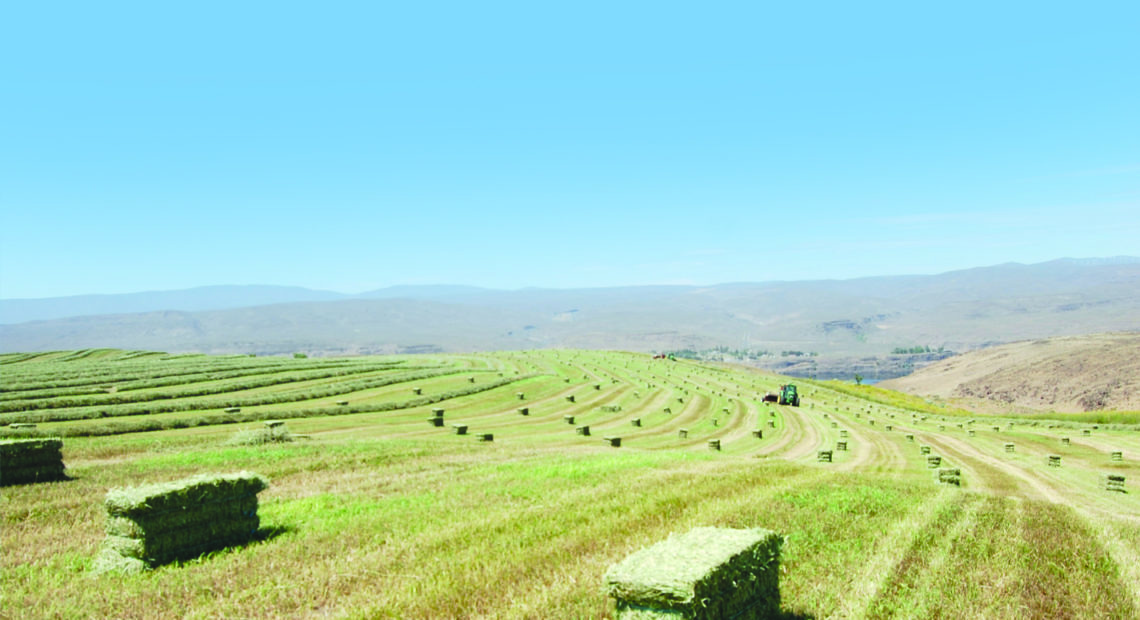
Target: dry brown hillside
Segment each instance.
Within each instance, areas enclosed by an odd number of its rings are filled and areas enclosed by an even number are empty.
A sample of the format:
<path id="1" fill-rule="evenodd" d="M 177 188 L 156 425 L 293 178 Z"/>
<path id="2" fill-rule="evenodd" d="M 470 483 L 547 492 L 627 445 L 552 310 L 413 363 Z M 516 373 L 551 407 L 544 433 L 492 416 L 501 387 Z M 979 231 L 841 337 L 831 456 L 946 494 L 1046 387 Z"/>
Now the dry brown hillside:
<path id="1" fill-rule="evenodd" d="M 908 393 L 979 402 L 987 401 L 1012 408 L 1069 412 L 1097 410 L 1140 410 L 1140 333 L 1128 332 L 1065 337 L 1018 342 L 970 352 L 932 364 L 908 376 L 881 382 L 880 386 Z"/>

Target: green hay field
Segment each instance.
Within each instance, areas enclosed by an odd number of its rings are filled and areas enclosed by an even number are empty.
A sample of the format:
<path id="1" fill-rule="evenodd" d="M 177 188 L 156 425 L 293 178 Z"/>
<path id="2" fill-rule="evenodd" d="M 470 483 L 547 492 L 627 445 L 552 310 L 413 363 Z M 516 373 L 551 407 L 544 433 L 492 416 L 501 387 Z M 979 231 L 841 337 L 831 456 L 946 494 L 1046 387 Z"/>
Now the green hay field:
<path id="1" fill-rule="evenodd" d="M 627 352 L 565 351 L 317 359 L 187 356 L 100 350 L 0 357 L 0 438 L 62 437 L 66 480 L 0 487 L 0 617 L 136 618 L 168 617 L 501 618 L 613 618 L 614 607 L 602 584 L 606 569 L 639 549 L 697 527 L 766 528 L 785 535 L 780 561 L 781 610 L 785 618 L 989 617 L 998 618 L 1132 618 L 1140 616 L 1140 435 L 1128 413 L 1103 421 L 988 418 L 875 389 L 800 380 L 801 408 L 764 404 L 761 397 L 789 379 L 745 368 L 667 360 Z M 109 489 L 177 480 L 206 472 L 256 472 L 270 483 L 259 495 L 260 530 L 252 542 L 134 575 L 98 574 L 93 569 L 107 523 L 104 499 Z M 235 442 L 263 430 L 265 420 L 282 420 L 293 442 Z M 961 473 L 961 487 L 939 483 L 920 445 Z M 1126 476 L 1126 493 L 1104 491 L 1106 474 Z M 833 463 L 818 463 L 818 450 L 833 450 Z M 1049 454 L 1062 455 L 1063 467 L 1048 467 Z M 468 435 L 455 435 L 451 424 L 468 424 Z M 443 427 L 427 422 L 442 407 Z M 620 449 L 602 440 L 621 436 Z M 589 424 L 590 437 L 574 431 Z"/>

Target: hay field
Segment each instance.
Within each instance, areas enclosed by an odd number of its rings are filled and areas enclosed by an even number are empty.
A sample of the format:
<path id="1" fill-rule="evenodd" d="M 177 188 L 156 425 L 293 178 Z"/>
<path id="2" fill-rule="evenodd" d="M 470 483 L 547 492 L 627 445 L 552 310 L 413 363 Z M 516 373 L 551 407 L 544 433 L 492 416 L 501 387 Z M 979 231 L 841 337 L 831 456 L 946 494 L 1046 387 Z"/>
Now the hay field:
<path id="1" fill-rule="evenodd" d="M 0 487 L 0 617 L 608 618 L 615 612 L 601 581 L 607 568 L 640 548 L 696 527 L 768 528 L 786 534 L 779 584 L 785 618 L 988 617 L 1019 618 L 1138 617 L 1140 601 L 1140 431 L 1126 424 L 986 417 L 881 389 L 800 380 L 801 408 L 762 403 L 786 378 L 745 368 L 654 359 L 642 354 L 572 350 L 330 359 L 183 356 L 102 350 L 0 356 L 0 437 L 62 436 L 67 481 Z M 205 472 L 256 471 L 271 483 L 261 495 L 257 541 L 137 575 L 94 574 L 91 567 L 105 535 L 104 496 L 109 488 L 164 482 Z M 265 420 L 283 420 L 294 442 L 233 443 L 235 435 L 263 429 Z M 960 469 L 960 486 L 938 483 L 939 469 Z M 1126 477 L 1126 493 L 1104 490 L 1108 474 Z M 833 451 L 830 464 L 816 458 L 823 449 Z M 938 470 L 928 467 L 928 456 L 941 456 Z M 1050 455 L 1061 456 L 1061 467 L 1047 465 Z M 442 409 L 444 426 L 428 423 Z M 602 438 L 621 437 L 620 449 Z"/>

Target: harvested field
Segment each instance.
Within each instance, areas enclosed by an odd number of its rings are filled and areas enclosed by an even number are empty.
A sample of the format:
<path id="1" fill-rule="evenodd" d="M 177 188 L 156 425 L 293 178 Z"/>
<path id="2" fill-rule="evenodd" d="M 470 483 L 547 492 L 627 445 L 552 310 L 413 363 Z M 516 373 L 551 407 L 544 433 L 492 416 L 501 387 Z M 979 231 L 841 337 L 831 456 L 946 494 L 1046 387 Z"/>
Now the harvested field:
<path id="1" fill-rule="evenodd" d="M 1136 617 L 1140 604 L 1140 495 L 1126 483 L 1140 478 L 1140 431 L 1125 423 L 1088 424 L 977 415 L 864 386 L 797 380 L 804 403 L 798 408 L 763 403 L 763 395 L 789 380 L 752 369 L 609 352 L 539 351 L 327 360 L 141 356 L 105 352 L 96 359 L 64 353 L 10 358 L 0 368 L 38 408 L 0 412 L 0 434 L 10 438 L 61 437 L 68 478 L 59 481 L 3 487 L 0 569 L 5 608 L 34 609 L 42 617 L 170 616 L 188 609 L 214 617 L 613 617 L 617 609 L 602 585 L 606 568 L 641 548 L 694 528 L 771 529 L 786 537 L 781 553 L 780 606 L 786 617 Z M 206 472 L 254 470 L 273 483 L 259 497 L 257 534 L 250 543 L 157 565 L 144 579 L 92 574 L 107 528 L 104 502 L 108 489 L 162 483 Z M 215 364 L 222 383 L 257 376 L 262 383 L 236 392 L 201 396 Z M 232 441 L 238 433 L 266 434 L 266 420 L 285 422 L 294 441 Z M 117 386 L 118 404 L 75 403 L 83 386 Z M 242 410 L 226 415 L 216 399 L 233 397 Z M 44 414 L 33 429 L 10 426 Z M 1064 555 L 1042 541 L 1066 540 Z M 275 371 L 303 380 L 270 382 Z M 141 395 L 158 391 L 171 397 L 148 401 Z M 1047 466 L 1051 453 L 1062 457 L 1062 467 Z M 311 376 L 344 367 L 340 377 Z M 621 437 L 617 450 L 602 437 Z"/>

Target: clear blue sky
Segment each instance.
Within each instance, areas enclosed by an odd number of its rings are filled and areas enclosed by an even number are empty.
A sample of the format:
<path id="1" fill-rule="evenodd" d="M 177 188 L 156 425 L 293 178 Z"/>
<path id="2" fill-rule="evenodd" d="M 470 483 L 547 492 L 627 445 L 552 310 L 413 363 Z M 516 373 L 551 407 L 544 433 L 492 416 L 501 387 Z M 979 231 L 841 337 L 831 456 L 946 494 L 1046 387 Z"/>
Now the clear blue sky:
<path id="1" fill-rule="evenodd" d="M 799 3 L 441 2 L 16 2 L 0 11 L 0 298 L 18 298 L 173 289 L 212 284 L 280 284 L 356 292 L 400 284 L 456 283 L 499 288 L 603 286 L 831 278 L 943 271 L 1006 262 L 1140 253 L 1140 2 L 805 2 Z"/>

